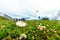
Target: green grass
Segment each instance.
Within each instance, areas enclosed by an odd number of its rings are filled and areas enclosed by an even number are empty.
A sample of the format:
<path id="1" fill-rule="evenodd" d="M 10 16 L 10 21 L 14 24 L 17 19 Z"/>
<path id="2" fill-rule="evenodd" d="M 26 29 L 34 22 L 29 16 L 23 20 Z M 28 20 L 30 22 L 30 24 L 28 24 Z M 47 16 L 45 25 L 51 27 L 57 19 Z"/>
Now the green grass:
<path id="1" fill-rule="evenodd" d="M 52 20 L 28 20 L 24 21 L 29 25 L 25 26 L 27 27 L 21 28 L 15 25 L 16 21 L 5 19 L 7 18 L 1 17 L 0 18 L 0 40 L 11 40 L 15 39 L 18 40 L 17 37 L 18 39 L 20 35 L 24 33 L 25 34 L 27 35 L 27 39 L 23 39 L 26 40 L 60 40 L 60 23 L 58 23 L 57 19 L 56 21 Z M 44 30 L 38 30 L 37 28 L 40 23 L 43 25 L 41 26 L 46 26 L 46 29 Z M 58 32 L 54 33 L 52 32 L 51 29 L 54 29 Z M 46 31 L 49 30 L 48 32 Z M 47 26 L 48 25 L 50 26 Z M 47 33 L 44 33 L 45 32 Z"/>

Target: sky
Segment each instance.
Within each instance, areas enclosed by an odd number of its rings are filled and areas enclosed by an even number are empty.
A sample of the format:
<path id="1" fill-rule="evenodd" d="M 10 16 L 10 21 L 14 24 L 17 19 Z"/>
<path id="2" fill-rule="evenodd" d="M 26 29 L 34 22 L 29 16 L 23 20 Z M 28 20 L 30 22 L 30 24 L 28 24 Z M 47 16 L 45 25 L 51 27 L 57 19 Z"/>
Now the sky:
<path id="1" fill-rule="evenodd" d="M 60 9 L 60 0 L 0 0 L 0 12 L 7 14 L 10 16 L 15 17 L 19 17 L 17 18 L 22 17 L 32 17 L 43 16 L 52 17 L 56 16 L 58 12 Z M 38 10 L 38 12 L 35 11 Z"/>

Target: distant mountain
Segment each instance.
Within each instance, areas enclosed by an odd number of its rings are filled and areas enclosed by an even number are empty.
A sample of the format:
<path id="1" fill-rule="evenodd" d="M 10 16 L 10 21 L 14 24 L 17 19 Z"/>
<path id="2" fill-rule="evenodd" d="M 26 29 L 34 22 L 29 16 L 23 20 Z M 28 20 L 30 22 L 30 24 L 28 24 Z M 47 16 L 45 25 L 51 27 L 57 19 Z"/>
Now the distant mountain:
<path id="1" fill-rule="evenodd" d="M 6 14 L 4 14 L 0 12 L 0 16 L 2 16 L 8 19 L 14 19 Z"/>
<path id="2" fill-rule="evenodd" d="M 6 14 L 0 12 L 0 16 L 2 16 L 8 19 L 9 19 L 13 20 L 18 19 L 18 20 L 24 18 L 27 20 L 39 20 L 39 18 L 37 17 L 29 16 L 31 17 L 25 17 L 19 18 L 21 17 L 17 18 L 13 18 L 10 16 Z M 41 20 L 43 19 L 41 18 L 49 18 L 49 20 L 54 20 L 56 18 L 54 17 L 47 17 L 43 16 L 45 17 L 40 17 L 40 21 Z"/>
<path id="3" fill-rule="evenodd" d="M 0 16 L 3 16 L 4 18 L 4 14 L 0 12 Z"/>

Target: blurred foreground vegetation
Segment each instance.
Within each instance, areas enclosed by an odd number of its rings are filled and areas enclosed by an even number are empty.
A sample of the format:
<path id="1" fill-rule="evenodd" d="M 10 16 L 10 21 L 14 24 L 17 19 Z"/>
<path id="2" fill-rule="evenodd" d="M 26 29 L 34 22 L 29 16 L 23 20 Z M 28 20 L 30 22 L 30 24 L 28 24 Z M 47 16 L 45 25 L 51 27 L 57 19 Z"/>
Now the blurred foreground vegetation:
<path id="1" fill-rule="evenodd" d="M 12 20 L 9 20 L 3 17 L 0 17 L 0 40 L 19 40 L 20 35 L 22 34 L 26 34 L 27 36 L 27 38 L 25 39 L 20 39 L 23 40 L 60 40 L 60 22 L 56 20 L 57 21 L 51 20 L 28 20 L 24 21 L 28 24 L 26 27 L 21 27 L 21 28 L 17 26 L 16 27 L 16 22 Z M 44 30 L 38 30 L 37 28 L 40 23 L 43 25 L 41 26 L 46 26 L 46 29 Z M 55 33 L 55 31 L 56 31 L 56 32 Z"/>

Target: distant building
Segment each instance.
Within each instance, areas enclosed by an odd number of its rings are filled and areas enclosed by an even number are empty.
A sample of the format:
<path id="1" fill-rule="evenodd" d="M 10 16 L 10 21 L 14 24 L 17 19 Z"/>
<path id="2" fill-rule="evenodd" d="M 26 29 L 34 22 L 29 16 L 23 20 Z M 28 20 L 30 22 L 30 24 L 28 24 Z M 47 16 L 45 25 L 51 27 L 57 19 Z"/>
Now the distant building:
<path id="1" fill-rule="evenodd" d="M 42 18 L 42 20 L 49 20 L 49 18 Z"/>
<path id="2" fill-rule="evenodd" d="M 38 16 L 38 17 L 40 21 L 40 16 Z"/>
<path id="3" fill-rule="evenodd" d="M 12 20 L 19 21 L 25 21 L 25 18 L 17 19 L 19 18 L 15 18 Z"/>
<path id="4" fill-rule="evenodd" d="M 22 18 L 21 21 L 25 21 L 25 18 Z"/>

